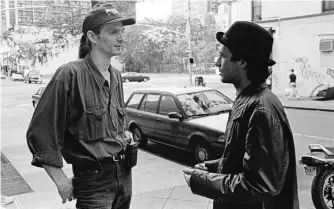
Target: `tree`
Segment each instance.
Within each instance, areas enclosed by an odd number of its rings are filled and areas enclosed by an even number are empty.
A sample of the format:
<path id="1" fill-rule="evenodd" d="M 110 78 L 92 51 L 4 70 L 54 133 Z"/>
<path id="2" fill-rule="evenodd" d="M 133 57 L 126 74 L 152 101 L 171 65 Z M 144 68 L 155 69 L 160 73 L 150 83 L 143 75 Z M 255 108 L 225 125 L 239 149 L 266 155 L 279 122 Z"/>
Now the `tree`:
<path id="1" fill-rule="evenodd" d="M 175 17 L 170 17 L 165 21 L 157 21 L 150 19 L 146 19 L 142 22 L 134 26 L 128 27 L 125 36 L 126 42 L 125 51 L 121 57 L 130 71 L 140 71 L 140 69 L 148 69 L 151 71 L 159 71 L 164 65 L 177 64 L 182 64 L 187 48 L 187 42 L 185 38 L 186 28 L 186 19 L 181 16 L 173 16 Z M 192 44 L 192 48 L 195 56 L 195 60 L 203 62 L 207 61 L 212 56 L 212 52 L 216 47 L 212 44 L 208 44 L 208 42 L 204 40 L 205 32 L 205 28 L 198 19 L 191 19 Z"/>

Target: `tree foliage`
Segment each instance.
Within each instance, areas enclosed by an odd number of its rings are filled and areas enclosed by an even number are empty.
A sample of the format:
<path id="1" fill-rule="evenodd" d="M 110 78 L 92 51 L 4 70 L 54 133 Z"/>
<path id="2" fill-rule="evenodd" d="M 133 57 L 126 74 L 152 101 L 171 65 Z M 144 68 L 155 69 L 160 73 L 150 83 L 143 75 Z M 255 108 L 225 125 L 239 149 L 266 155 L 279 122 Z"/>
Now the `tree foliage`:
<path id="1" fill-rule="evenodd" d="M 187 20 L 181 16 L 173 16 L 164 21 L 156 21 L 151 19 L 147 19 L 133 26 L 127 27 L 125 35 L 125 51 L 121 57 L 121 58 L 125 63 L 128 71 L 140 71 L 143 69 L 150 71 L 160 71 L 160 70 L 164 64 L 182 64 L 184 59 L 187 55 L 185 54 L 187 50 L 186 29 L 186 24 Z M 194 56 L 196 62 L 212 62 L 214 57 L 215 49 L 214 41 L 209 41 L 205 39 L 206 35 L 206 27 L 197 19 L 191 19 L 190 23 L 191 27 L 191 45 Z"/>

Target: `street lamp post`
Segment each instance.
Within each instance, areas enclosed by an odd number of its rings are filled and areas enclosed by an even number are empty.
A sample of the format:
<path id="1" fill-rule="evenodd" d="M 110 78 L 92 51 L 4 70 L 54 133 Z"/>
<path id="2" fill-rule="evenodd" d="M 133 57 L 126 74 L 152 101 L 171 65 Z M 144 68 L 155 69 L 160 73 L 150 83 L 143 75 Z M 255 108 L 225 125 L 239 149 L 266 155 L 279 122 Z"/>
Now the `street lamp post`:
<path id="1" fill-rule="evenodd" d="M 191 40 L 191 35 L 190 18 L 191 9 L 190 6 L 190 0 L 188 0 L 188 15 L 186 28 L 187 28 L 186 32 L 187 32 L 188 51 L 188 63 L 189 77 L 190 85 L 192 85 L 192 66 L 191 59 L 193 59 L 192 57 Z"/>

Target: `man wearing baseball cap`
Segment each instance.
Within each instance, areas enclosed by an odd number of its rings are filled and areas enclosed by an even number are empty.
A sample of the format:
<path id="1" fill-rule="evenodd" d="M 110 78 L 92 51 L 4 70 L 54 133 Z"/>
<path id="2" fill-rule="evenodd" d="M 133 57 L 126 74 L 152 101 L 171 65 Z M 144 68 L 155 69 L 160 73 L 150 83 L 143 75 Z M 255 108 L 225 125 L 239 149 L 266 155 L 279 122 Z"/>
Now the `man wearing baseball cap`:
<path id="1" fill-rule="evenodd" d="M 36 108 L 27 132 L 27 141 L 29 148 L 33 155 L 32 166 L 43 167 L 55 183 L 64 204 L 68 200 L 77 199 L 76 207 L 82 209 L 92 208 L 107 209 L 130 208 L 132 189 L 132 182 L 131 169 L 133 165 L 129 163 L 127 151 L 131 145 L 131 136 L 127 131 L 123 89 L 121 77 L 119 71 L 110 66 L 110 58 L 122 54 L 124 26 L 135 24 L 135 20 L 131 18 L 123 18 L 109 3 L 97 7 L 85 17 L 82 28 L 83 35 L 80 41 L 79 54 L 79 59 L 60 66 L 47 86 Z M 68 164 L 72 164 L 74 178 L 68 178 L 62 169 L 63 165 L 63 157 Z"/>
<path id="2" fill-rule="evenodd" d="M 268 66 L 276 64 L 270 57 L 272 51 L 273 39 L 270 33 L 255 23 L 243 21 L 236 21 L 226 33 L 218 32 L 215 37 L 222 44 L 219 51 L 220 56 L 216 63 L 219 68 L 222 82 L 233 84 L 237 93 L 226 129 L 224 153 L 220 159 L 197 164 L 194 169 L 190 168 L 184 170 L 184 176 L 193 193 L 199 195 L 214 199 L 213 209 L 299 209 L 299 204 L 297 186 L 295 149 L 293 135 L 283 107 L 276 95 L 271 92 L 265 82 L 270 74 Z"/>

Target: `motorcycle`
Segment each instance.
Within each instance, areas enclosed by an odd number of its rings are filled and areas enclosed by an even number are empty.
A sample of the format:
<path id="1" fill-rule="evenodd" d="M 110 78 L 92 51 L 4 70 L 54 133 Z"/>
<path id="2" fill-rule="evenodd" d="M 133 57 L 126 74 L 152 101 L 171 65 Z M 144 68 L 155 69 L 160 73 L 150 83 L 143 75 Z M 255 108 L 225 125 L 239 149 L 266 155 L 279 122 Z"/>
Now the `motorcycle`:
<path id="1" fill-rule="evenodd" d="M 311 188 L 311 194 L 313 203 L 316 209 L 334 209 L 334 147 L 330 148 L 329 147 L 325 147 L 319 144 L 310 144 L 309 147 L 310 153 L 305 155 L 301 156 L 300 164 L 304 166 L 305 175 L 314 176 Z"/>

